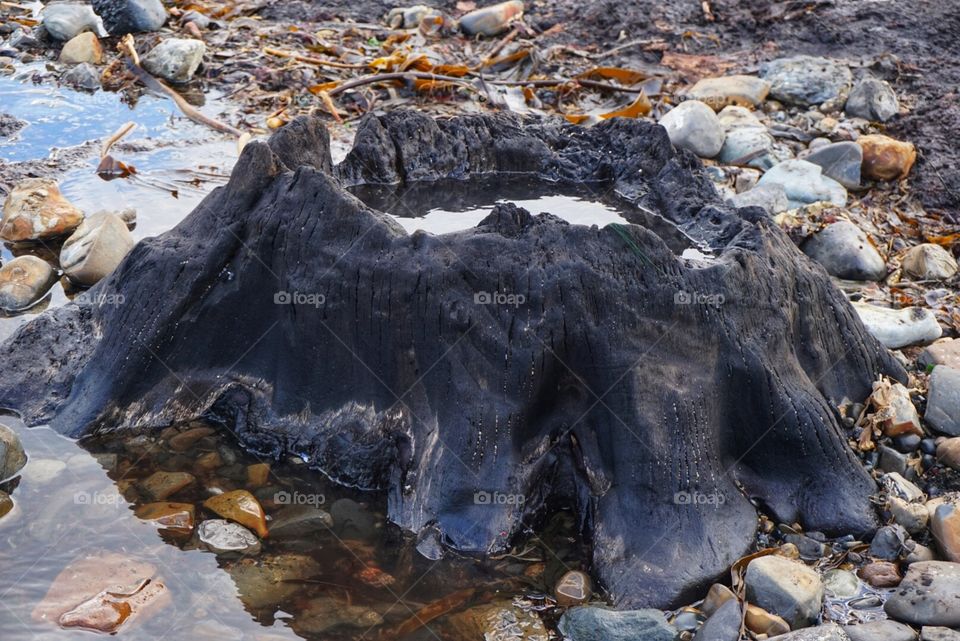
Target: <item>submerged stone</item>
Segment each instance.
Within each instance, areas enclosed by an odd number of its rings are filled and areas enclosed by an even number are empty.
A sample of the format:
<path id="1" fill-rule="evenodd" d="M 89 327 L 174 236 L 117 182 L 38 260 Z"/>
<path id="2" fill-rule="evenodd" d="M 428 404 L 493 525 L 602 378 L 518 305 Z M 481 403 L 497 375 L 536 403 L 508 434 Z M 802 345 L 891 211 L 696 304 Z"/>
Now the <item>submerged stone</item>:
<path id="1" fill-rule="evenodd" d="M 10 312 L 14 312 L 26 309 L 40 301 L 47 293 L 56 281 L 56 273 L 47 262 L 35 256 L 25 255 L 13 259 L 0 268 L 0 309 Z"/>

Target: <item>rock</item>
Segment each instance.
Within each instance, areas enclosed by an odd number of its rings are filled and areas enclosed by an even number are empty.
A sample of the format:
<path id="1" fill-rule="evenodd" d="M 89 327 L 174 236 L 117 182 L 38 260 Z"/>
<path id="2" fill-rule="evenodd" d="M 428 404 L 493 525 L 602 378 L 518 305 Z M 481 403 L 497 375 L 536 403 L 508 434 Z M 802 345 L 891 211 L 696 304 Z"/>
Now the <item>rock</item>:
<path id="1" fill-rule="evenodd" d="M 844 279 L 862 281 L 878 281 L 886 276 L 886 265 L 883 258 L 865 235 L 856 225 L 849 221 L 842 220 L 831 224 L 811 237 L 802 247 L 803 252 L 822 265 L 831 275 Z"/>
<path id="2" fill-rule="evenodd" d="M 241 600 L 248 609 L 255 610 L 276 605 L 284 601 L 302 589 L 302 582 L 320 575 L 322 570 L 318 563 L 310 556 L 302 554 L 285 553 L 254 558 L 244 557 L 228 565 L 226 569 L 235 584 Z"/>
<path id="3" fill-rule="evenodd" d="M 771 636 L 781 635 L 790 631 L 790 626 L 783 618 L 768 612 L 762 608 L 752 604 L 748 604 L 745 616 L 745 627 L 755 634 Z"/>
<path id="4" fill-rule="evenodd" d="M 890 620 L 877 620 L 842 627 L 851 641 L 917 641 L 917 633 L 907 625 Z"/>
<path id="5" fill-rule="evenodd" d="M 565 573 L 558 582 L 554 591 L 558 605 L 565 607 L 569 607 L 577 605 L 581 605 L 589 601 L 592 593 L 591 581 L 589 576 L 583 572 L 572 570 Z"/>
<path id="6" fill-rule="evenodd" d="M 617 611 L 587 606 L 579 606 L 571 609 L 564 613 L 559 622 L 558 629 L 569 641 L 633 641 L 639 638 L 645 641 L 674 641 L 678 632 L 669 624 L 661 611 L 650 609 Z"/>
<path id="7" fill-rule="evenodd" d="M 856 189 L 860 187 L 863 152 L 859 144 L 851 141 L 844 141 L 823 145 L 803 159 L 809 162 L 819 165 L 822 169 L 824 175 L 835 180 L 848 189 Z"/>
<path id="8" fill-rule="evenodd" d="M 86 286 L 92 286 L 110 274 L 120 263 L 135 244 L 134 238 L 123 221 L 116 214 L 101 213 L 84 220 L 72 235 L 64 242 L 60 255 L 60 265 L 71 281 Z"/>
<path id="9" fill-rule="evenodd" d="M 863 151 L 863 157 L 862 174 L 867 178 L 877 180 L 892 180 L 905 178 L 909 173 L 916 159 L 916 149 L 912 143 L 899 141 L 884 135 L 873 134 L 859 137 L 857 141 Z"/>
<path id="10" fill-rule="evenodd" d="M 717 111 L 731 105 L 746 107 L 756 107 L 762 104 L 769 92 L 771 86 L 767 81 L 755 76 L 741 75 L 727 76 L 701 79 L 686 93 L 689 98 L 703 102 Z"/>
<path id="11" fill-rule="evenodd" d="M 790 202 L 791 208 L 795 208 L 815 202 L 828 202 L 841 207 L 846 205 L 847 197 L 846 189 L 838 182 L 823 175 L 821 166 L 802 160 L 793 159 L 784 161 L 770 168 L 761 178 L 757 185 L 772 184 L 778 184 L 782 185 Z"/>
<path id="12" fill-rule="evenodd" d="M 81 63 L 74 66 L 64 73 L 60 79 L 61 83 L 77 90 L 89 92 L 95 92 L 101 88 L 101 84 L 100 75 L 94 66 L 88 63 Z"/>
<path id="13" fill-rule="evenodd" d="M 694 641 L 737 641 L 740 637 L 740 627 L 742 615 L 741 607 L 737 599 L 727 601 L 711 616 L 707 619 L 694 636 Z"/>
<path id="14" fill-rule="evenodd" d="M 423 18 L 431 14 L 434 10 L 427 6 L 421 4 L 407 7 L 397 7 L 390 10 L 386 17 L 387 24 L 392 28 L 397 29 L 413 29 L 418 27 Z"/>
<path id="15" fill-rule="evenodd" d="M 882 485 L 892 496 L 896 496 L 908 502 L 912 502 L 917 501 L 923 498 L 924 494 L 921 489 L 898 473 L 889 473 L 883 475 L 880 480 Z"/>
<path id="16" fill-rule="evenodd" d="M 384 623 L 382 616 L 368 607 L 353 604 L 326 596 L 320 596 L 311 599 L 303 604 L 291 620 L 290 625 L 298 635 L 307 638 L 318 638 L 310 635 L 326 635 L 321 638 L 354 638 L 354 634 L 348 634 L 350 630 L 366 632 Z M 486 637 L 481 635 L 473 638 L 482 638 L 499 641 L 511 640 L 515 637 L 500 637 L 493 635 Z M 516 637 L 516 639 L 547 641 L 545 630 L 543 636 Z M 530 614 L 529 617 L 536 619 L 535 615 Z M 515 625 L 520 624 L 514 619 Z M 334 635 L 337 631 L 341 634 Z"/>
<path id="17" fill-rule="evenodd" d="M 268 483 L 271 469 L 269 464 L 265 463 L 260 463 L 247 466 L 246 470 L 247 482 L 248 487 L 257 488 L 264 486 Z"/>
<path id="18" fill-rule="evenodd" d="M 524 3 L 519 0 L 512 0 L 472 11 L 459 18 L 459 23 L 461 30 L 468 35 L 495 36 L 505 31 L 509 22 L 513 19 L 522 15 L 524 8 Z"/>
<path id="19" fill-rule="evenodd" d="M 736 595 L 731 591 L 733 590 L 722 584 L 716 583 L 712 584 L 707 594 L 699 608 L 707 617 L 712 616 L 719 608 L 722 605 L 731 599 L 736 599 Z"/>
<path id="20" fill-rule="evenodd" d="M 659 124 L 665 128 L 672 143 L 676 147 L 686 149 L 703 158 L 712 158 L 719 153 L 723 145 L 725 133 L 715 112 L 704 103 L 696 100 L 689 100 L 679 104 L 661 118 Z"/>
<path id="21" fill-rule="evenodd" d="M 816 105 L 840 98 L 849 88 L 852 82 L 852 75 L 848 67 L 825 58 L 806 56 L 797 56 L 788 58 L 781 58 L 761 65 L 760 76 L 771 84 L 770 96 L 782 102 L 803 106 Z"/>
<path id="22" fill-rule="evenodd" d="M 101 19 L 89 5 L 77 3 L 54 3 L 46 5 L 43 9 L 41 19 L 44 27 L 50 36 L 59 41 L 68 41 L 80 34 L 88 31 L 100 36 L 108 36 Z"/>
<path id="23" fill-rule="evenodd" d="M 936 461 L 955 470 L 960 470 L 960 437 L 952 437 L 943 440 L 937 445 L 936 454 Z"/>
<path id="24" fill-rule="evenodd" d="M 312 505 L 290 505 L 283 508 L 274 514 L 270 523 L 270 538 L 296 538 L 313 533 L 325 531 L 333 527 L 333 519 L 328 513 Z"/>
<path id="25" fill-rule="evenodd" d="M 180 452 L 185 452 L 192 448 L 196 442 L 205 437 L 215 434 L 216 430 L 210 427 L 201 426 L 188 429 L 174 435 L 168 440 L 168 444 L 173 451 Z"/>
<path id="26" fill-rule="evenodd" d="M 26 309 L 40 301 L 57 280 L 56 274 L 50 265 L 45 261 L 35 256 L 29 255 L 22 255 L 0 267 L 0 309 L 9 312 L 14 312 Z"/>
<path id="27" fill-rule="evenodd" d="M 958 271 L 958 265 L 951 253 L 938 244 L 927 243 L 911 247 L 904 256 L 902 262 L 902 266 L 905 272 L 912 277 L 919 280 L 947 280 L 953 277 Z"/>
<path id="28" fill-rule="evenodd" d="M 899 113 L 899 102 L 895 93 L 887 82 L 881 80 L 871 76 L 865 76 L 856 82 L 850 92 L 844 107 L 845 113 L 850 116 L 862 118 L 873 121 L 885 122 Z"/>
<path id="29" fill-rule="evenodd" d="M 871 400 L 878 409 L 879 417 L 879 425 L 884 435 L 889 437 L 916 436 L 922 436 L 923 432 L 920 422 L 919 416 L 910 396 L 910 391 L 900 383 L 890 383 L 883 381 L 874 382 Z M 901 470 L 885 470 L 885 471 L 903 474 Z"/>
<path id="30" fill-rule="evenodd" d="M 193 504 L 169 502 L 155 502 L 139 505 L 135 508 L 134 513 L 140 520 L 151 522 L 166 529 L 189 532 L 193 530 L 195 518 L 195 509 Z"/>
<path id="31" fill-rule="evenodd" d="M 960 436 L 960 370 L 940 365 L 935 367 L 930 377 L 927 404 L 924 419 L 938 431 L 951 436 Z"/>
<path id="32" fill-rule="evenodd" d="M 872 541 L 868 552 L 871 557 L 882 560 L 893 561 L 898 559 L 901 554 L 905 549 L 905 542 L 909 540 L 909 536 L 904 528 L 898 525 L 888 525 L 880 528 L 876 533 Z"/>
<path id="33" fill-rule="evenodd" d="M 908 566 L 914 563 L 920 562 L 937 560 L 935 553 L 929 548 L 923 545 L 914 542 L 913 548 L 904 560 L 904 564 Z"/>
<path id="34" fill-rule="evenodd" d="M 862 303 L 852 303 L 866 329 L 885 346 L 890 349 L 897 349 L 911 345 L 931 342 L 941 336 L 942 330 L 932 312 L 926 308 L 910 307 L 897 310 Z"/>
<path id="35" fill-rule="evenodd" d="M 887 505 L 896 524 L 900 524 L 909 534 L 918 534 L 925 530 L 929 520 L 929 514 L 926 508 L 922 504 L 916 503 L 910 503 L 897 496 L 889 496 Z"/>
<path id="36" fill-rule="evenodd" d="M 759 170 L 751 168 L 741 168 L 736 175 L 734 185 L 736 193 L 741 194 L 754 188 L 759 180 L 761 174 L 760 174 Z"/>
<path id="37" fill-rule="evenodd" d="M 212 497 L 204 502 L 204 507 L 227 519 L 232 520 L 253 530 L 262 538 L 266 538 L 268 534 L 264 510 L 255 497 L 246 490 L 235 490 Z"/>
<path id="38" fill-rule="evenodd" d="M 149 496 L 157 501 L 162 501 L 175 494 L 195 482 L 195 477 L 191 474 L 184 472 L 175 472 L 157 471 L 145 479 L 140 482 L 140 488 Z"/>
<path id="39" fill-rule="evenodd" d="M 783 186 L 778 184 L 769 184 L 767 185 L 758 185 L 747 191 L 735 195 L 730 198 L 730 202 L 738 208 L 752 206 L 763 208 L 771 216 L 788 210 L 790 205 Z"/>
<path id="40" fill-rule="evenodd" d="M 530 609 L 519 607 L 510 601 L 502 601 L 472 607 L 451 617 L 451 627 L 456 639 L 482 639 L 486 641 L 547 641 L 550 637 L 541 620 Z"/>
<path id="41" fill-rule="evenodd" d="M 920 636 L 920 641 L 960 641 L 960 631 L 955 630 L 947 627 L 937 626 L 922 626 Z"/>
<path id="42" fill-rule="evenodd" d="M 157 613 L 171 602 L 169 593 L 156 575 L 156 568 L 152 564 L 116 553 L 102 552 L 75 559 L 57 575 L 43 599 L 33 610 L 32 618 L 36 621 L 114 633 L 120 625 L 131 625 L 136 619 L 144 619 Z"/>
<path id="43" fill-rule="evenodd" d="M 879 455 L 879 460 L 877 466 L 882 472 L 894 472 L 902 474 L 906 473 L 908 462 L 907 456 L 890 447 L 882 444 L 878 449 Z"/>
<path id="44" fill-rule="evenodd" d="M 850 598 L 856 595 L 860 588 L 860 582 L 857 576 L 852 572 L 841 569 L 831 569 L 823 575 L 823 581 L 826 594 L 834 598 L 843 599 Z"/>
<path id="45" fill-rule="evenodd" d="M 142 58 L 142 66 L 152 74 L 174 83 L 185 83 L 190 81 L 202 61 L 206 48 L 202 40 L 170 38 L 161 42 Z"/>
<path id="46" fill-rule="evenodd" d="M 884 609 L 888 616 L 899 621 L 913 624 L 955 627 L 960 625 L 960 564 L 940 561 L 925 561 L 911 564 L 899 586 L 889 597 L 884 605 Z"/>
<path id="47" fill-rule="evenodd" d="M 6 425 L 0 424 L 0 481 L 4 481 L 14 476 L 23 468 L 27 461 L 27 458 L 20 439 L 17 433 L 12 429 Z"/>
<path id="48" fill-rule="evenodd" d="M 874 561 L 862 567 L 859 572 L 860 577 L 871 586 L 878 588 L 896 587 L 901 580 L 897 565 L 888 561 Z"/>
<path id="49" fill-rule="evenodd" d="M 717 159 L 721 164 L 753 167 L 766 170 L 775 165 L 777 160 L 773 155 L 775 141 L 767 129 L 750 110 L 739 106 L 727 106 L 717 115 L 725 133 L 724 142 Z"/>
<path id="50" fill-rule="evenodd" d="M 257 536 L 241 525 L 223 519 L 210 519 L 202 522 L 198 529 L 198 538 L 208 549 L 217 554 L 238 552 L 248 555 L 255 555 L 260 553 L 261 545 Z"/>
<path id="51" fill-rule="evenodd" d="M 830 622 L 823 625 L 808 628 L 772 637 L 771 640 L 775 639 L 778 641 L 850 641 L 843 629 L 835 623 Z"/>
<path id="52" fill-rule="evenodd" d="M 95 34 L 91 32 L 85 32 L 79 34 L 68 41 L 62 49 L 59 58 L 60 62 L 67 64 L 76 64 L 83 63 L 100 64 L 103 60 L 103 50 L 99 40 Z"/>
<path id="53" fill-rule="evenodd" d="M 93 7 L 97 14 L 102 16 L 104 24 L 111 35 L 120 36 L 128 33 L 149 32 L 160 30 L 167 18 L 167 14 L 160 0 L 92 0 Z"/>
<path id="54" fill-rule="evenodd" d="M 43 240 L 64 235 L 75 229 L 83 221 L 83 213 L 63 197 L 55 181 L 43 178 L 29 178 L 15 185 L 6 198 L 3 207 L 3 217 L 0 223 L 0 238 L 11 242 Z"/>
<path id="55" fill-rule="evenodd" d="M 818 574 L 802 563 L 774 555 L 768 555 L 753 559 L 748 565 L 745 575 L 746 595 L 749 602 L 783 618 L 793 629 L 808 626 L 817 621 L 824 596 L 824 587 Z"/>
<path id="56" fill-rule="evenodd" d="M 960 562 L 960 512 L 957 505 L 950 503 L 944 503 L 937 506 L 931 518 L 930 529 L 938 548 L 947 561 Z"/>

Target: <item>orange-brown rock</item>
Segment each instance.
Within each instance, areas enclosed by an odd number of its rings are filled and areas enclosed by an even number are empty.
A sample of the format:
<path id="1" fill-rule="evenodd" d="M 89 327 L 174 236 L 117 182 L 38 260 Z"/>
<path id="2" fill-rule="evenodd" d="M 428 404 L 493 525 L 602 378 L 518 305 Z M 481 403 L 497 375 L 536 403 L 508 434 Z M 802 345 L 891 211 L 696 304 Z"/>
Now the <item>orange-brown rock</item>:
<path id="1" fill-rule="evenodd" d="M 204 507 L 226 519 L 234 521 L 254 531 L 262 538 L 267 538 L 268 532 L 264 510 L 255 497 L 249 492 L 245 490 L 235 490 L 212 497 L 204 502 Z"/>
<path id="2" fill-rule="evenodd" d="M 862 175 L 868 178 L 878 180 L 893 180 L 906 177 L 910 171 L 916 159 L 916 149 L 912 143 L 899 141 L 884 135 L 875 134 L 860 137 L 857 141 L 863 150 Z"/>
<path id="3" fill-rule="evenodd" d="M 0 223 L 0 238 L 11 242 L 40 240 L 67 234 L 77 227 L 84 219 L 83 213 L 69 202 L 61 193 L 55 181 L 42 178 L 31 178 L 21 182 L 14 187 L 6 198 L 3 208 L 3 217 Z"/>
<path id="4" fill-rule="evenodd" d="M 190 531 L 194 528 L 195 516 L 195 510 L 194 505 L 187 503 L 165 502 L 156 502 L 140 505 L 135 508 L 135 514 L 139 519 L 152 522 L 165 528 L 179 530 Z"/>

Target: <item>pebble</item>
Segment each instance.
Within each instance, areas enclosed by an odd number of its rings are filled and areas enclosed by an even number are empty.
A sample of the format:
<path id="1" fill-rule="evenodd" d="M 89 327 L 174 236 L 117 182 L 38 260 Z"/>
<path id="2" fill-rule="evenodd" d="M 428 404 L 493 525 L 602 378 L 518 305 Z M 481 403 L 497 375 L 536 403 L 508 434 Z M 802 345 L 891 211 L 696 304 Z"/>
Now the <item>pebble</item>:
<path id="1" fill-rule="evenodd" d="M 869 555 L 874 558 L 889 561 L 897 560 L 905 549 L 905 542 L 909 540 L 909 535 L 902 526 L 894 524 L 884 526 L 878 529 L 870 545 L 869 551 Z"/>
<path id="2" fill-rule="evenodd" d="M 166 21 L 167 15 L 161 0 L 92 0 L 93 7 L 97 14 L 102 16 L 104 24 L 111 35 L 118 36 L 130 33 L 158 31 Z"/>
<path id="3" fill-rule="evenodd" d="M 898 588 L 890 595 L 885 604 L 884 609 L 888 616 L 896 620 L 912 624 L 955 627 L 960 625 L 960 564 L 940 561 L 915 562 L 909 566 Z"/>
<path id="4" fill-rule="evenodd" d="M 770 89 L 770 85 L 767 81 L 755 76 L 743 75 L 733 75 L 722 77 L 706 78 L 700 79 L 686 94 L 691 99 L 701 101 L 717 111 L 731 105 L 754 108 L 760 106 L 766 98 Z"/>
<path id="5" fill-rule="evenodd" d="M 790 204 L 783 186 L 775 183 L 763 185 L 758 185 L 747 191 L 736 194 L 730 198 L 730 202 L 737 207 L 761 207 L 771 216 L 781 213 L 790 209 Z"/>
<path id="6" fill-rule="evenodd" d="M 155 502 L 138 505 L 133 512 L 141 520 L 151 522 L 164 528 L 189 532 L 193 530 L 195 518 L 195 509 L 194 504 L 169 502 Z"/>
<path id="7" fill-rule="evenodd" d="M 736 599 L 736 595 L 731 591 L 733 590 L 722 584 L 716 583 L 711 585 L 706 596 L 701 604 L 699 608 L 708 617 L 718 610 L 721 605 L 732 599 Z"/>
<path id="8" fill-rule="evenodd" d="M 145 479 L 140 482 L 140 488 L 156 501 L 162 501 L 190 485 L 195 482 L 195 477 L 191 474 L 184 472 L 175 472 L 157 471 Z"/>
<path id="9" fill-rule="evenodd" d="M 135 244 L 135 240 L 123 220 L 114 214 L 100 213 L 85 219 L 63 245 L 60 255 L 60 265 L 71 281 L 86 286 L 92 286 L 110 274 L 120 263 Z"/>
<path id="10" fill-rule="evenodd" d="M 170 38 L 161 42 L 142 58 L 142 65 L 149 73 L 174 83 L 185 83 L 190 81 L 202 61 L 206 48 L 202 40 Z"/>
<path id="11" fill-rule="evenodd" d="M 867 75 L 857 81 L 849 93 L 844 109 L 845 113 L 849 116 L 862 118 L 873 121 L 885 122 L 899 113 L 899 102 L 895 93 L 888 83 L 872 76 Z"/>
<path id="12" fill-rule="evenodd" d="M 776 641 L 849 641 L 848 637 L 841 627 L 835 623 L 830 622 L 820 626 L 812 627 L 788 633 L 773 637 Z"/>
<path id="13" fill-rule="evenodd" d="M 273 514 L 270 524 L 270 532 L 271 538 L 282 538 L 289 537 L 294 538 L 312 533 L 325 531 L 333 526 L 333 520 L 330 514 L 319 508 L 311 505 L 291 505 L 285 507 Z"/>
<path id="14" fill-rule="evenodd" d="M 881 476 L 880 480 L 881 484 L 892 496 L 896 496 L 910 502 L 918 501 L 924 497 L 922 490 L 913 483 L 897 473 L 889 473 Z"/>
<path id="15" fill-rule="evenodd" d="M 566 611 L 560 619 L 558 627 L 563 636 L 570 641 L 634 641 L 639 638 L 648 641 L 674 641 L 677 631 L 669 624 L 661 611 L 650 609 L 627 611 L 618 611 L 586 606 L 579 606 Z"/>
<path id="16" fill-rule="evenodd" d="M 262 507 L 255 497 L 246 490 L 234 490 L 207 499 L 204 503 L 204 507 L 227 519 L 232 520 L 255 531 L 262 538 L 266 538 L 268 534 L 265 515 Z"/>
<path id="17" fill-rule="evenodd" d="M 842 207 L 846 205 L 847 199 L 846 189 L 838 182 L 822 174 L 822 167 L 804 160 L 792 159 L 782 162 L 769 169 L 761 178 L 757 185 L 772 184 L 778 184 L 782 185 L 790 202 L 791 208 L 797 208 L 807 204 L 818 202 L 827 202 Z"/>
<path id="18" fill-rule="evenodd" d="M 958 265 L 951 253 L 938 244 L 925 243 L 910 248 L 903 257 L 902 264 L 903 270 L 910 276 L 918 280 L 947 280 L 953 277 L 958 272 Z"/>
<path id="19" fill-rule="evenodd" d="M 267 485 L 269 478 L 271 469 L 269 464 L 265 463 L 252 464 L 247 466 L 246 470 L 247 486 L 253 488 L 257 488 Z"/>
<path id="20" fill-rule="evenodd" d="M 460 18 L 459 23 L 461 30 L 468 35 L 496 36 L 506 30 L 510 21 L 515 18 L 521 16 L 524 10 L 524 3 L 519 0 L 512 0 L 471 11 Z"/>
<path id="21" fill-rule="evenodd" d="M 824 175 L 835 180 L 848 189 L 860 189 L 861 175 L 861 168 L 863 161 L 863 151 L 858 143 L 850 141 L 843 141 L 820 146 L 813 152 L 806 156 L 804 160 L 821 166 Z"/>
<path id="22" fill-rule="evenodd" d="M 879 458 L 877 467 L 884 472 L 896 472 L 902 474 L 906 474 L 908 463 L 907 456 L 899 452 L 895 449 L 886 445 L 882 445 L 878 448 Z"/>
<path id="23" fill-rule="evenodd" d="M 742 193 L 748 191 L 756 186 L 761 174 L 758 170 L 751 168 L 743 168 L 736 174 L 734 186 L 737 193 Z"/>
<path id="24" fill-rule="evenodd" d="M 0 481 L 4 481 L 14 476 L 23 468 L 27 461 L 27 458 L 20 439 L 17 433 L 12 429 L 6 425 L 0 424 Z"/>
<path id="25" fill-rule="evenodd" d="M 108 36 L 101 19 L 89 5 L 77 3 L 52 3 L 44 7 L 41 16 L 42 24 L 51 37 L 59 41 L 68 41 L 87 30 L 101 36 Z"/>
<path id="26" fill-rule="evenodd" d="M 558 582 L 554 591 L 558 605 L 565 607 L 569 607 L 583 604 L 590 600 L 592 592 L 592 586 L 590 578 L 586 573 L 580 571 L 572 570 L 565 573 Z"/>
<path id="27" fill-rule="evenodd" d="M 931 519 L 930 530 L 939 550 L 948 561 L 960 562 L 960 512 L 957 505 L 950 503 L 942 503 L 936 506 Z"/>
<path id="28" fill-rule="evenodd" d="M 908 566 L 914 563 L 928 561 L 936 560 L 936 555 L 931 549 L 923 545 L 914 542 L 913 548 L 904 560 L 904 564 Z"/>
<path id="29" fill-rule="evenodd" d="M 60 62 L 66 64 L 76 64 L 83 63 L 100 64 L 103 60 L 103 50 L 99 40 L 95 34 L 91 32 L 84 32 L 74 37 L 67 42 L 62 49 L 59 58 Z"/>
<path id="30" fill-rule="evenodd" d="M 928 343 L 940 337 L 942 330 L 933 313 L 928 309 L 916 307 L 909 307 L 897 310 L 863 303 L 852 303 L 866 329 L 885 346 L 890 349 L 897 349 L 911 345 Z"/>
<path id="31" fill-rule="evenodd" d="M 939 626 L 922 626 L 920 636 L 920 641 L 960 641 L 960 631 L 955 630 L 947 627 Z"/>
<path id="32" fill-rule="evenodd" d="M 792 629 L 809 626 L 818 619 L 824 596 L 824 586 L 818 574 L 813 570 L 802 563 L 774 555 L 768 555 L 753 559 L 748 565 L 745 575 L 746 593 L 748 601 L 786 620 Z"/>
<path id="33" fill-rule="evenodd" d="M 936 458 L 937 462 L 941 463 L 955 470 L 960 470 L 960 437 L 951 437 L 940 442 L 936 450 Z"/>
<path id="34" fill-rule="evenodd" d="M 249 530 L 241 525 L 222 519 L 208 519 L 199 524 L 198 531 L 198 538 L 210 551 L 219 554 L 236 552 L 251 555 L 259 554 L 261 547 L 259 539 Z"/>
<path id="35" fill-rule="evenodd" d="M 285 553 L 260 556 L 254 558 L 245 556 L 227 566 L 227 570 L 235 585 L 241 601 L 248 610 L 256 610 L 273 606 L 283 602 L 303 589 L 303 581 L 322 575 L 323 571 L 318 562 L 307 554 Z"/>
<path id="36" fill-rule="evenodd" d="M 45 261 L 32 255 L 24 255 L 13 259 L 0 268 L 0 309 L 9 312 L 15 312 L 27 309 L 42 299 L 57 280 L 56 274 L 52 267 Z"/>
<path id="37" fill-rule="evenodd" d="M 917 641 L 917 633 L 907 625 L 890 620 L 877 620 L 853 625 L 842 626 L 851 641 Z"/>
<path id="38" fill-rule="evenodd" d="M 901 581 L 901 577 L 895 564 L 888 561 L 875 561 L 866 565 L 861 568 L 859 574 L 862 579 L 870 585 L 877 588 L 884 588 L 895 587 Z"/>
<path id="39" fill-rule="evenodd" d="M 951 338 L 943 338 L 933 343 L 924 350 L 918 359 L 921 365 L 928 368 L 937 365 L 944 365 L 951 368 L 960 370 L 960 340 Z"/>
<path id="40" fill-rule="evenodd" d="M 822 57 L 802 56 L 776 59 L 761 66 L 760 75 L 771 84 L 770 96 L 780 101 L 801 106 L 816 105 L 839 98 L 852 84 L 852 75 L 848 67 Z"/>
<path id="41" fill-rule="evenodd" d="M 95 67 L 89 63 L 80 63 L 72 67 L 63 74 L 60 79 L 61 83 L 74 89 L 89 92 L 95 92 L 101 88 L 101 84 L 100 75 Z"/>
<path id="42" fill-rule="evenodd" d="M 383 617 L 371 608 L 327 596 L 319 596 L 308 600 L 291 620 L 290 625 L 299 637 L 328 639 L 341 638 L 356 638 L 348 630 L 368 632 L 383 623 Z M 537 615 L 509 605 L 491 604 L 477 609 L 485 609 L 486 617 L 481 617 L 487 625 L 477 629 L 478 633 L 465 638 L 482 638 L 494 641 L 547 641 L 548 635 Z M 525 631 L 529 636 L 502 636 L 503 632 L 512 628 Z M 494 608 L 509 615 L 504 616 L 492 615 Z"/>
<path id="43" fill-rule="evenodd" d="M 811 237 L 802 247 L 803 252 L 819 263 L 832 275 L 843 279 L 861 281 L 878 281 L 884 278 L 887 272 L 885 261 L 864 233 L 850 221 L 842 220 L 829 225 Z"/>
<path id="44" fill-rule="evenodd" d="M 916 159 L 916 149 L 912 143 L 899 141 L 884 135 L 873 134 L 857 138 L 857 142 L 863 150 L 863 158 L 862 173 L 866 178 L 885 181 L 905 178 L 909 173 Z"/>
<path id="45" fill-rule="evenodd" d="M 22 181 L 13 187 L 4 202 L 2 223 L 0 221 L 0 238 L 12 242 L 43 240 L 67 234 L 76 228 L 83 220 L 83 213 L 66 199 L 61 193 L 55 181 L 43 178 L 31 178 Z"/>
<path id="46" fill-rule="evenodd" d="M 703 158 L 712 158 L 719 153 L 724 143 L 725 133 L 715 112 L 705 103 L 695 100 L 689 100 L 679 104 L 661 118 L 659 124 L 665 128 L 672 143 L 676 147 L 686 149 Z"/>
<path id="47" fill-rule="evenodd" d="M 942 365 L 938 365 L 934 368 L 929 380 L 929 386 L 927 404 L 924 419 L 939 432 L 952 436 L 960 436 L 960 369 L 956 369 Z"/>
<path id="48" fill-rule="evenodd" d="M 887 506 L 895 522 L 900 525 L 910 534 L 919 534 L 925 530 L 929 521 L 929 514 L 927 509 L 921 504 L 908 502 L 901 498 L 896 496 L 890 496 L 887 502 Z"/>
<path id="49" fill-rule="evenodd" d="M 727 106 L 717 115 L 725 134 L 723 145 L 717 158 L 724 165 L 747 166 L 765 170 L 776 164 L 777 160 L 773 155 L 775 140 L 765 127 L 750 110 L 739 106 Z"/>
<path id="50" fill-rule="evenodd" d="M 188 429 L 182 432 L 179 432 L 169 438 L 168 443 L 169 447 L 174 451 L 179 452 L 185 452 L 193 447 L 196 442 L 205 437 L 215 434 L 217 431 L 210 427 L 201 426 Z"/>
<path id="51" fill-rule="evenodd" d="M 823 580 L 825 593 L 835 598 L 844 599 L 851 598 L 857 594 L 860 588 L 860 582 L 858 578 L 854 573 L 847 570 L 839 569 L 832 569 L 823 574 Z"/>
<path id="52" fill-rule="evenodd" d="M 711 616 L 707 620 L 694 635 L 694 641 L 737 641 L 740 637 L 740 627 L 742 616 L 742 610 L 738 601 L 734 599 L 726 602 Z"/>

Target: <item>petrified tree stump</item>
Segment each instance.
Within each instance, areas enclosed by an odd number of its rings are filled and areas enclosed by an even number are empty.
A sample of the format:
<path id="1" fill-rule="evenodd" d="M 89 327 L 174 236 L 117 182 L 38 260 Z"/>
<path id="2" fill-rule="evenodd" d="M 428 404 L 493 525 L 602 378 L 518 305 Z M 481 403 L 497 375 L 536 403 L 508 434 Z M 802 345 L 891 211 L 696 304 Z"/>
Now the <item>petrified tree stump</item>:
<path id="1" fill-rule="evenodd" d="M 662 128 L 640 121 L 614 119 L 586 129 L 551 120 L 524 121 L 509 115 L 434 120 L 412 112 L 365 119 L 347 159 L 333 168 L 325 129 L 316 120 L 297 120 L 263 143 L 248 144 L 227 186 L 215 191 L 173 231 L 138 244 L 117 271 L 86 298 L 105 302 L 47 311 L 1 346 L 0 404 L 71 435 L 118 429 L 144 429 L 206 414 L 233 429 L 247 446 L 268 456 L 296 452 L 339 483 L 388 490 L 390 519 L 421 536 L 437 535 L 446 546 L 477 553 L 503 551 L 526 519 L 532 522 L 556 509 L 572 509 L 593 546 L 595 571 L 619 606 L 668 606 L 688 599 L 750 547 L 757 526 L 755 504 L 781 520 L 828 532 L 866 533 L 877 525 L 868 498 L 876 487 L 846 444 L 834 408 L 843 398 L 862 399 L 879 373 L 903 377 L 902 370 L 867 332 L 821 268 L 806 259 L 759 209 L 733 210 L 722 203 L 694 157 L 673 150 Z M 711 260 L 683 260 L 656 234 L 641 225 L 590 229 L 502 204 L 474 229 L 442 236 L 405 232 L 385 214 L 369 209 L 345 190 L 348 185 L 461 178 L 493 172 L 520 172 L 561 183 L 589 183 L 663 216 L 716 254 Z M 480 292 L 522 295 L 522 305 L 481 304 Z"/>

